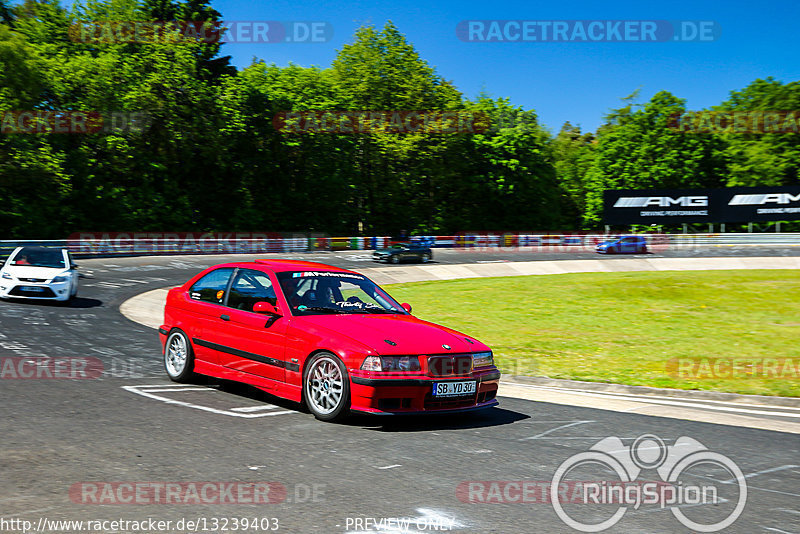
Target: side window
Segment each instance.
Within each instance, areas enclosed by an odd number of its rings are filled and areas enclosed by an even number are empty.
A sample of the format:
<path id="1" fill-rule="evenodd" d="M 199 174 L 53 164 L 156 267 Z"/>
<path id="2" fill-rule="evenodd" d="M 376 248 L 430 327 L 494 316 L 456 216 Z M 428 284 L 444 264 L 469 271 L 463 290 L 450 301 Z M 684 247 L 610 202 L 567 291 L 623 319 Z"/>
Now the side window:
<path id="1" fill-rule="evenodd" d="M 222 304 L 224 300 L 224 294 L 234 268 L 222 268 L 211 272 L 204 276 L 194 284 L 190 290 L 190 297 L 195 300 L 199 300 L 217 304 Z"/>
<path id="2" fill-rule="evenodd" d="M 240 269 L 233 281 L 228 298 L 227 305 L 230 307 L 247 311 L 253 311 L 253 307 L 255 303 L 265 301 L 274 305 L 278 304 L 275 291 L 269 276 L 265 272 L 244 269 Z"/>

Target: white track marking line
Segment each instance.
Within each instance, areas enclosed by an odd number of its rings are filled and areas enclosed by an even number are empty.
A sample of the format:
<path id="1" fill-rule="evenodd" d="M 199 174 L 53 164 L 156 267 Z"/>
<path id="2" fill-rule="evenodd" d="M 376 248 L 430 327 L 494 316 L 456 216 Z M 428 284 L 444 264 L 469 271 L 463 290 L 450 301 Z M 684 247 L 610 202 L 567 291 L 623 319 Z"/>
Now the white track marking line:
<path id="1" fill-rule="evenodd" d="M 249 413 L 267 410 L 270 410 L 278 408 L 277 406 L 269 404 L 266 405 L 254 406 L 238 407 L 229 409 L 234 412 L 245 413 Z"/>
<path id="2" fill-rule="evenodd" d="M 562 429 L 588 423 L 593 423 L 596 421 L 573 421 L 573 422 L 551 429 L 537 435 L 525 438 L 518 439 L 520 441 L 538 439 L 547 435 L 551 433 Z"/>
<path id="3" fill-rule="evenodd" d="M 555 390 L 561 392 L 567 392 L 573 395 L 584 396 L 598 398 L 611 398 L 619 400 L 625 400 L 647 404 L 676 406 L 718 411 L 758 415 L 766 415 L 778 417 L 800 418 L 800 413 L 789 413 L 777 411 L 756 410 L 737 408 L 732 405 L 722 406 L 715 406 L 707 403 L 719 402 L 723 401 L 691 401 L 661 400 L 657 397 L 593 392 L 588 392 L 581 390 L 573 390 L 524 385 L 524 387 Z M 798 408 L 790 407 L 776 407 L 776 409 L 789 410 L 798 410 Z"/>
<path id="4" fill-rule="evenodd" d="M 744 478 L 750 478 L 764 474 L 795 468 L 798 465 L 783 465 L 783 466 L 767 469 L 752 473 L 744 475 Z M 735 482 L 738 479 L 734 478 L 721 482 L 727 484 Z"/>
<path id="5" fill-rule="evenodd" d="M 164 388 L 148 388 L 142 391 L 155 392 L 174 392 L 197 391 L 216 391 L 218 390 L 207 388 L 202 387 L 188 388 L 171 388 L 168 387 Z"/>
<path id="6" fill-rule="evenodd" d="M 525 384 L 518 384 L 514 383 L 511 385 L 531 388 L 552 390 L 562 392 L 579 393 L 596 396 L 628 397 L 634 399 L 640 399 L 644 400 L 651 399 L 657 399 L 673 401 L 677 398 L 658 395 L 639 395 L 631 393 L 605 392 L 566 388 L 561 388 L 553 386 L 544 386 Z M 696 399 L 698 400 L 685 399 L 693 402 L 715 404 L 719 404 L 736 408 L 740 407 L 759 408 L 764 408 L 764 405 L 705 399 Z M 800 411 L 800 407 L 788 406 L 768 406 L 771 408 L 782 410 Z"/>
<path id="7" fill-rule="evenodd" d="M 289 410 L 281 411 L 274 411 L 267 413 L 241 413 L 204 406 L 176 400 L 150 393 L 153 389 L 148 389 L 147 385 L 143 386 L 121 386 L 124 390 L 146 397 L 169 404 L 177 405 L 187 407 L 218 414 L 244 418 L 254 418 L 290 414 L 295 414 L 299 412 Z M 169 390 L 172 391 L 182 391 L 180 390 Z"/>

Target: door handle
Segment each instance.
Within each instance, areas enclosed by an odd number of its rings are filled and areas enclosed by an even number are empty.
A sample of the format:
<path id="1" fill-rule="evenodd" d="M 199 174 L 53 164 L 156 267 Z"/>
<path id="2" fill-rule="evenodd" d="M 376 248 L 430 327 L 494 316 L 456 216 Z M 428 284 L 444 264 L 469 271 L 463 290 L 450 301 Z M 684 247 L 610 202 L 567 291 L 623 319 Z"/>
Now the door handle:
<path id="1" fill-rule="evenodd" d="M 224 314 L 220 316 L 220 320 L 221 319 L 224 321 L 230 321 L 230 316 L 225 314 Z"/>

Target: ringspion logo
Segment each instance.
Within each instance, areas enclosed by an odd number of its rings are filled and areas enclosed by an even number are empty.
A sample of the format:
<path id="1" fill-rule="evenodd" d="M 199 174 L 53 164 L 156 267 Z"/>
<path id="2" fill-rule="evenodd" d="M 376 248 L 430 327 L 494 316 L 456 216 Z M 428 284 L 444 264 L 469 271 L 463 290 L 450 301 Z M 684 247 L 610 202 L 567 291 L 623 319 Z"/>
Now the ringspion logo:
<path id="1" fill-rule="evenodd" d="M 581 532 L 599 532 L 612 527 L 621 521 L 629 509 L 639 510 L 643 506 L 656 506 L 662 509 L 667 508 L 684 527 L 697 532 L 716 532 L 732 525 L 743 511 L 747 498 L 747 482 L 741 470 L 729 457 L 710 450 L 695 439 L 685 436 L 679 437 L 671 447 L 656 435 L 644 434 L 637 438 L 627 447 L 620 438 L 612 436 L 598 442 L 586 451 L 571 456 L 557 468 L 550 486 L 550 502 L 559 518 L 570 527 Z M 559 497 L 559 488 L 577 479 L 581 481 L 582 490 L 577 504 L 564 503 Z M 640 474 L 654 471 L 662 481 L 639 483 Z M 605 471 L 604 477 L 595 476 Z"/>

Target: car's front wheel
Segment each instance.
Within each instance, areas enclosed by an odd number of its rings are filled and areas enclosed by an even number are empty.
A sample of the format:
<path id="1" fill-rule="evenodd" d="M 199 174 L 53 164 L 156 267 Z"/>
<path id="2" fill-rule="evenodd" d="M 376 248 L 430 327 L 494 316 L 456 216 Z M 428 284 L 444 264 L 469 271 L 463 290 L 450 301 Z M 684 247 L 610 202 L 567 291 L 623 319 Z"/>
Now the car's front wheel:
<path id="1" fill-rule="evenodd" d="M 186 335 L 181 330 L 175 330 L 169 335 L 165 344 L 164 353 L 164 362 L 166 372 L 170 379 L 176 382 L 187 382 L 193 374 L 194 362 L 194 357 L 192 348 Z"/>
<path id="2" fill-rule="evenodd" d="M 421 258 L 421 261 L 424 263 L 428 263 L 431 259 L 431 254 L 427 253 L 424 253 Z"/>
<path id="3" fill-rule="evenodd" d="M 342 362 L 331 353 L 325 352 L 314 355 L 307 365 L 304 375 L 304 397 L 306 405 L 316 418 L 323 421 L 332 421 L 341 420 L 349 414 L 350 406 L 350 390 L 349 379 L 345 367 Z"/>
<path id="4" fill-rule="evenodd" d="M 399 255 L 395 255 L 392 255 L 390 259 L 391 263 L 396 264 L 398 264 L 400 260 L 400 259 Z"/>

